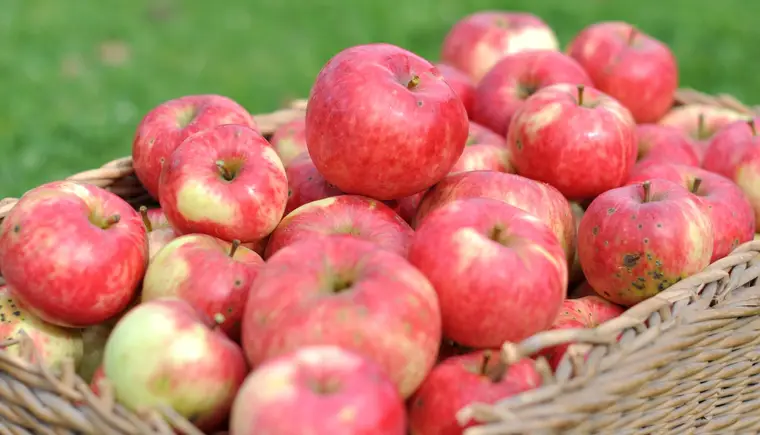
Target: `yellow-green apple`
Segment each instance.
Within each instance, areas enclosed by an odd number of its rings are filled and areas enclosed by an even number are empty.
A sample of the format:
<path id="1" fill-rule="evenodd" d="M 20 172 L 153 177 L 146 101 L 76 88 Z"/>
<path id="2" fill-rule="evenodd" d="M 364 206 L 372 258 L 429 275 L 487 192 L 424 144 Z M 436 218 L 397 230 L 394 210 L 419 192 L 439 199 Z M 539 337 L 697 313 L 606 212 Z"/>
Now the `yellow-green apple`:
<path id="1" fill-rule="evenodd" d="M 197 311 L 188 302 L 175 298 L 164 298 L 142 303 L 134 308 L 118 321 L 105 346 L 103 365 L 104 375 L 112 384 L 116 398 L 124 406 L 133 410 L 145 410 L 162 406 L 169 406 L 200 429 L 206 431 L 213 430 L 225 421 L 235 396 L 248 371 L 243 352 L 239 347 L 214 325 L 213 321 Z"/>
<path id="2" fill-rule="evenodd" d="M 255 281 L 246 304 L 242 327 L 242 346 L 252 366 L 307 345 L 336 345 L 358 353 L 378 363 L 397 388 L 402 397 L 406 398 L 417 388 L 434 363 L 441 339 L 441 317 L 435 290 L 423 274 L 402 257 L 372 243 L 349 236 L 334 236 L 327 238 L 310 238 L 285 247 L 270 258 Z M 382 339 L 378 339 L 378 331 L 382 331 Z"/>
<path id="3" fill-rule="evenodd" d="M 376 362 L 338 346 L 320 345 L 303 347 L 264 362 L 246 378 L 233 404 L 230 419 L 230 432 L 235 435 L 287 434 L 372 435 L 405 435 L 407 419 L 403 401 L 394 385 Z"/>
<path id="4" fill-rule="evenodd" d="M 95 185 L 68 181 L 46 183 L 26 193 L 10 211 L 0 226 L 0 261 L 3 277 L 13 289 L 15 298 L 23 303 L 31 313 L 52 324 L 68 327 L 83 327 L 103 322 L 124 310 L 133 298 L 144 273 L 148 260 L 148 244 L 147 233 L 139 213 L 117 195 Z"/>
<path id="5" fill-rule="evenodd" d="M 148 208 L 142 205 L 139 210 L 145 227 L 147 232 L 149 251 L 149 262 L 153 259 L 158 251 L 169 242 L 178 236 L 177 232 L 172 228 L 163 212 L 160 208 Z"/>
<path id="6" fill-rule="evenodd" d="M 758 132 L 757 126 L 760 122 L 760 117 L 755 117 L 745 121 L 736 121 L 729 124 L 722 128 L 714 135 L 707 148 L 702 166 L 706 170 L 717 173 L 731 179 L 735 179 L 737 166 L 747 151 L 756 148 L 760 147 L 760 136 Z"/>
<path id="7" fill-rule="evenodd" d="M 305 117 L 299 117 L 282 125 L 274 131 L 269 141 L 274 148 L 281 160 L 286 169 L 295 158 L 307 150 L 305 135 Z"/>
<path id="8" fill-rule="evenodd" d="M 384 203 L 393 209 L 406 222 L 411 225 L 418 208 L 419 204 L 427 190 L 396 200 L 384 201 Z"/>
<path id="9" fill-rule="evenodd" d="M 517 173 L 532 179 L 545 182 L 555 187 L 570 200 L 592 198 L 610 189 L 618 187 L 626 181 L 637 157 L 636 125 L 629 111 L 618 102 L 595 88 L 570 84 L 555 84 L 541 89 L 528 98 L 512 119 L 507 138 L 511 159 Z"/>
<path id="10" fill-rule="evenodd" d="M 740 120 L 745 120 L 747 116 L 731 109 L 701 104 L 690 104 L 676 107 L 670 110 L 658 123 L 662 125 L 666 125 L 675 127 L 686 133 L 692 144 L 701 162 L 703 161 L 706 150 L 713 136 L 721 129 L 730 123 Z"/>
<path id="11" fill-rule="evenodd" d="M 480 170 L 486 170 L 511 173 L 513 170 L 509 158 L 509 153 L 506 148 L 491 144 L 472 144 L 465 147 L 464 151 L 450 172 L 451 174 L 461 172 Z"/>
<path id="12" fill-rule="evenodd" d="M 664 43 L 645 33 L 628 23 L 619 21 L 606 21 L 592 24 L 580 31 L 569 44 L 567 51 L 589 74 L 596 88 L 616 99 L 630 111 L 637 123 L 651 123 L 656 122 L 669 111 L 673 104 L 675 92 L 678 86 L 678 68 L 676 59 L 669 47 Z"/>
<path id="13" fill-rule="evenodd" d="M 638 140 L 637 155 L 637 161 L 634 167 L 633 171 L 639 170 L 645 166 L 663 163 L 671 163 L 699 167 L 700 160 L 692 143 L 685 133 L 675 127 L 650 123 L 636 125 L 636 135 Z"/>
<path id="14" fill-rule="evenodd" d="M 447 174 L 462 153 L 468 135 L 468 117 L 463 103 L 432 64 L 418 55 L 396 46 L 384 42 L 350 47 L 336 54 L 320 71 L 310 93 L 306 114 L 306 135 L 308 151 L 317 169 L 329 183 L 346 193 L 363 195 L 382 200 L 398 199 L 427 189 Z"/>
<path id="15" fill-rule="evenodd" d="M 468 135 L 466 145 L 483 144 L 490 144 L 499 146 L 505 148 L 507 147 L 505 137 L 492 131 L 486 127 L 471 121 L 469 122 Z"/>
<path id="16" fill-rule="evenodd" d="M 444 79 L 452 88 L 462 101 L 468 114 L 471 114 L 475 88 L 471 78 L 467 74 L 452 66 L 440 63 L 435 65 Z"/>
<path id="17" fill-rule="evenodd" d="M 80 330 L 75 328 L 65 328 L 47 323 L 32 314 L 21 301 L 16 299 L 12 289 L 6 285 L 0 285 L 0 343 L 6 340 L 19 338 L 23 332 L 32 342 L 36 351 L 31 355 L 34 362 L 38 361 L 47 367 L 58 371 L 65 360 L 72 360 L 77 366 L 84 356 L 82 335 Z M 6 352 L 11 355 L 20 356 L 22 348 L 18 343 L 1 349 L 0 352 Z"/>
<path id="18" fill-rule="evenodd" d="M 455 67 L 469 75 L 476 84 L 504 56 L 515 53 L 532 50 L 559 50 L 559 44 L 554 31 L 540 18 L 530 13 L 506 11 L 479 11 L 463 17 L 451 27 L 442 44 L 441 61 Z"/>
<path id="19" fill-rule="evenodd" d="M 322 199 L 344 194 L 340 190 L 326 181 L 315 167 L 307 151 L 303 153 L 291 160 L 290 164 L 286 168 L 286 173 L 289 188 L 288 195 L 288 199 L 285 211 L 285 215 L 305 204 Z"/>
<path id="20" fill-rule="evenodd" d="M 573 257 L 573 261 L 570 265 L 569 270 L 569 284 L 574 284 L 584 279 L 583 272 L 580 264 L 580 260 L 577 254 L 577 244 L 575 247 L 575 254 Z M 578 202 L 571 202 L 570 204 L 573 215 L 573 220 L 576 232 L 585 211 L 585 210 Z"/>
<path id="21" fill-rule="evenodd" d="M 652 179 L 639 184 L 632 184 L 609 190 L 595 198 L 587 209 L 578 229 L 578 250 L 584 274 L 591 287 L 601 296 L 614 303 L 628 307 L 660 293 L 681 279 L 701 271 L 710 263 L 713 247 L 713 229 L 703 201 L 681 185 L 662 179 Z"/>
<path id="22" fill-rule="evenodd" d="M 208 234 L 230 242 L 236 240 L 246 243 L 264 238 L 274 229 L 283 215 L 287 201 L 288 183 L 282 162 L 274 150 L 258 132 L 243 125 L 222 125 L 198 133 L 185 140 L 172 154 L 170 159 L 164 166 L 161 176 L 160 193 L 160 204 L 171 226 L 180 234 L 199 233 Z"/>
<path id="23" fill-rule="evenodd" d="M 498 351 L 489 349 L 477 351 L 448 358 L 437 365 L 431 372 L 409 402 L 408 416 L 411 435 L 461 435 L 465 429 L 474 426 L 475 422 L 468 422 L 462 427 L 458 421 L 457 414 L 461 409 L 473 403 L 493 404 L 498 401 L 541 386 L 542 379 L 532 359 L 525 358 L 508 367 L 498 359 Z"/>
<path id="24" fill-rule="evenodd" d="M 506 341 L 518 342 L 549 327 L 558 313 L 567 291 L 568 279 L 567 261 L 560 243 L 549 227 L 533 215 L 499 200 L 487 198 L 471 198 L 452 202 L 430 213 L 414 233 L 407 260 L 428 278 L 437 293 L 441 312 L 443 336 L 465 346 L 477 348 L 496 348 Z"/>
<path id="25" fill-rule="evenodd" d="M 166 297 L 177 297 L 190 303 L 194 308 L 215 321 L 221 330 L 234 340 L 238 339 L 244 306 L 252 284 L 264 262 L 260 256 L 253 251 L 239 245 L 235 240 L 233 244 L 205 234 L 188 234 L 175 239 L 164 247 L 156 256 L 147 269 L 143 283 L 140 301 L 145 302 Z"/>
<path id="26" fill-rule="evenodd" d="M 215 126 L 227 124 L 239 124 L 247 126 L 258 131 L 257 125 L 246 109 L 230 98 L 218 95 L 207 94 L 184 96 L 161 103 L 146 114 L 137 127 L 133 142 L 132 155 L 135 174 L 145 188 L 154 198 L 158 199 L 159 191 L 159 179 L 164 162 L 170 159 L 172 152 L 190 135 Z"/>
<path id="27" fill-rule="evenodd" d="M 540 89 L 553 84 L 568 83 L 592 86 L 591 80 L 586 72 L 575 60 L 560 52 L 553 50 L 534 50 L 516 53 L 504 57 L 485 75 L 476 88 L 472 113 L 473 120 L 502 135 L 506 136 L 512 117 L 528 98 Z"/>

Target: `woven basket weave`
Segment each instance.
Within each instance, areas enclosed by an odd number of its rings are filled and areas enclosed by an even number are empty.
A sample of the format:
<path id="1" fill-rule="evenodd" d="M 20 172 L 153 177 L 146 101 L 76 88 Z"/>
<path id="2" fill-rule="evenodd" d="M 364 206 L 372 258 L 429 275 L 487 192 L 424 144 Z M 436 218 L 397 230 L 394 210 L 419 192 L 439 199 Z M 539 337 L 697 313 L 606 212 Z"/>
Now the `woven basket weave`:
<path id="1" fill-rule="evenodd" d="M 507 364 L 556 344 L 575 342 L 553 374 L 541 359 L 544 386 L 490 405 L 473 403 L 458 414 L 463 423 L 472 419 L 484 424 L 467 429 L 464 435 L 551 434 L 760 433 L 760 247 L 760 242 L 751 241 L 737 248 L 733 253 L 709 266 L 705 271 L 686 279 L 595 329 L 547 331 L 517 343 L 506 343 L 501 354 Z M 98 398 L 75 373 L 73 363 L 64 364 L 60 373 L 52 373 L 31 360 L 35 349 L 24 336 L 16 340 L 0 342 L 0 434 L 82 434 L 103 435 L 183 433 L 197 435 L 202 433 L 170 409 L 131 412 L 117 403 L 109 386 L 104 384 Z M 134 175 L 129 157 L 68 178 L 105 187 L 137 206 L 150 200 Z M 677 104 L 698 103 L 730 108 L 748 115 L 760 113 L 759 109 L 747 107 L 728 95 L 710 96 L 686 88 L 677 93 Z M 298 101 L 285 109 L 255 118 L 263 134 L 268 135 L 279 126 L 303 114 L 305 101 Z M 0 201 L 0 221 L 5 217 L 17 200 L 9 197 Z M 21 358 L 1 350 L 5 346 L 22 346 Z"/>

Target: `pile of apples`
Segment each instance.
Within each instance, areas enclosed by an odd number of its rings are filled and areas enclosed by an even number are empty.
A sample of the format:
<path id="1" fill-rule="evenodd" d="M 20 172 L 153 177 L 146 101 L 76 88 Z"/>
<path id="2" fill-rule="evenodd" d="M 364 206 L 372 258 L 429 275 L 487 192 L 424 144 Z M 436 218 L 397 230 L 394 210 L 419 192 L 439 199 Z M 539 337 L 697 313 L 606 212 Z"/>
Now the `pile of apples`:
<path id="1" fill-rule="evenodd" d="M 124 200 L 100 187 L 68 181 L 48 183 L 26 193 L 3 221 L 0 236 L 0 270 L 7 284 L 0 291 L 0 340 L 25 332 L 36 345 L 35 358 L 53 368 L 72 357 L 95 392 L 109 384 L 121 403 L 134 410 L 169 405 L 204 432 L 227 431 L 233 435 L 376 434 L 455 435 L 475 423 L 457 421 L 457 412 L 472 401 L 489 403 L 542 385 L 535 357 L 507 365 L 497 356 L 503 342 L 518 342 L 544 330 L 595 327 L 700 270 L 754 236 L 760 204 L 760 145 L 754 120 L 731 110 L 695 105 L 672 108 L 678 81 L 677 63 L 668 46 L 625 22 L 600 22 L 583 29 L 562 53 L 552 28 L 527 12 L 484 11 L 461 18 L 446 35 L 437 65 L 397 46 L 379 43 L 350 47 L 335 55 L 318 74 L 304 114 L 265 139 L 251 115 L 235 101 L 219 95 L 184 96 L 157 106 L 142 119 L 132 144 L 135 175 L 161 207 L 135 209 Z M 555 368 L 568 348 L 565 344 L 540 352 Z"/>

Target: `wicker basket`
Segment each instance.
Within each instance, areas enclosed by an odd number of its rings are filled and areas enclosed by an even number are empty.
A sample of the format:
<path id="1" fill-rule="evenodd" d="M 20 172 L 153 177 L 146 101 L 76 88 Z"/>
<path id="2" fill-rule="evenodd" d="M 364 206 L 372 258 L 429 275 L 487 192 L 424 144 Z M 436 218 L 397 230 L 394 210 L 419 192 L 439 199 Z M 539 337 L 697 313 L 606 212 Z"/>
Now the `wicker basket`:
<path id="1" fill-rule="evenodd" d="M 545 386 L 507 399 L 493 405 L 473 403 L 458 414 L 463 422 L 474 419 L 485 424 L 466 430 L 465 435 L 508 434 L 597 433 L 614 434 L 760 433 L 760 253 L 760 242 L 751 241 L 737 248 L 733 253 L 709 266 L 706 270 L 678 283 L 662 293 L 629 309 L 625 314 L 594 329 L 547 331 L 517 343 L 505 343 L 502 354 L 507 363 L 560 343 L 574 342 L 554 374 L 540 358 Z M 173 434 L 177 431 L 191 435 L 202 433 L 170 409 L 131 412 L 115 402 L 113 393 L 106 384 L 98 398 L 83 380 L 77 377 L 72 363 L 64 364 L 61 373 L 53 373 L 30 361 L 35 349 L 25 337 L 0 343 L 0 347 L 22 346 L 21 358 L 0 350 L 0 434 Z M 130 158 L 123 158 L 68 178 L 107 188 L 137 206 L 150 200 L 134 176 Z M 760 113 L 756 108 L 748 108 L 730 96 L 708 96 L 692 90 L 679 90 L 676 104 L 699 103 L 727 107 L 747 114 Z M 302 114 L 306 104 L 300 100 L 282 111 L 255 117 L 264 134 Z M 17 199 L 7 198 L 0 201 L 0 220 L 8 213 Z"/>

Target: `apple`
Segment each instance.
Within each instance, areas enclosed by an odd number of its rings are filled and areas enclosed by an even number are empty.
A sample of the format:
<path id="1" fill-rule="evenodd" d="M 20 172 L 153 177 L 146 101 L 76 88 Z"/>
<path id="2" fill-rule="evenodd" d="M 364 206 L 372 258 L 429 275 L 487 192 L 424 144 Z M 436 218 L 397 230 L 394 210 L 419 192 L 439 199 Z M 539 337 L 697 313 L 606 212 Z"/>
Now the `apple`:
<path id="1" fill-rule="evenodd" d="M 269 238 L 269 236 L 252 242 L 245 243 L 241 243 L 240 246 L 244 247 L 251 250 L 259 255 L 263 257 Z"/>
<path id="2" fill-rule="evenodd" d="M 257 131 L 241 125 L 222 125 L 198 133 L 188 138 L 172 153 L 171 158 L 163 168 L 159 193 L 161 207 L 172 227 L 180 234 L 198 233 L 209 234 L 229 242 L 236 240 L 246 243 L 264 238 L 272 231 L 283 216 L 287 201 L 288 183 L 283 165 L 274 150 Z"/>
<path id="3" fill-rule="evenodd" d="M 430 62 L 402 48 L 390 44 L 376 43 L 347 48 L 330 59 L 320 72 L 311 90 L 306 113 L 306 134 L 308 151 L 317 169 L 327 181 L 345 193 L 363 195 L 382 200 L 398 199 L 427 189 L 447 174 L 462 154 L 468 133 L 468 117 L 463 103 Z"/>
<path id="4" fill-rule="evenodd" d="M 722 176 L 697 167 L 664 163 L 657 165 L 652 165 L 634 173 L 629 181 L 630 184 L 639 183 L 656 178 L 668 180 L 679 184 L 702 199 L 706 206 L 706 213 L 711 221 L 713 229 L 713 245 L 711 262 L 721 259 L 730 253 L 742 243 L 752 240 L 755 232 L 756 224 L 754 210 L 748 199 L 739 187 L 729 179 Z"/>
<path id="5" fill-rule="evenodd" d="M 246 378 L 233 404 L 230 420 L 230 431 L 235 435 L 285 434 L 376 435 L 405 435 L 407 419 L 403 401 L 394 385 L 376 363 L 353 352 L 339 347 L 338 346 L 306 346 L 264 362 Z"/>
<path id="6" fill-rule="evenodd" d="M 511 159 L 517 173 L 532 179 L 545 182 L 555 187 L 570 200 L 592 198 L 606 191 L 620 186 L 626 181 L 636 160 L 637 150 L 635 123 L 629 111 L 617 101 L 596 89 L 582 85 L 556 84 L 540 89 L 530 97 L 513 117 L 507 138 Z"/>
<path id="7" fill-rule="evenodd" d="M 178 236 L 177 232 L 172 228 L 163 212 L 160 208 L 153 208 L 149 209 L 142 205 L 139 209 L 140 214 L 147 232 L 149 251 L 149 261 L 152 261 L 158 251 L 169 242 Z"/>
<path id="8" fill-rule="evenodd" d="M 156 256 L 147 269 L 142 287 L 141 298 L 142 303 L 165 297 L 176 297 L 188 302 L 197 310 L 215 321 L 221 330 L 234 340 L 238 339 L 245 302 L 252 284 L 264 262 L 260 256 L 253 251 L 239 245 L 237 241 L 230 243 L 205 234 L 189 234 L 177 238 L 165 246 Z"/>
<path id="9" fill-rule="evenodd" d="M 269 141 L 274 148 L 281 160 L 286 169 L 294 159 L 301 154 L 307 151 L 305 132 L 305 115 L 286 123 L 277 128 L 272 135 Z"/>
<path id="10" fill-rule="evenodd" d="M 124 310 L 133 298 L 144 273 L 148 259 L 148 238 L 139 213 L 117 195 L 95 185 L 68 181 L 59 181 L 45 184 L 27 192 L 10 211 L 0 225 L 0 262 L 3 276 L 9 286 L 13 288 L 15 299 L 25 305 L 30 313 L 49 323 L 66 327 L 83 327 L 103 322 Z"/>
<path id="11" fill-rule="evenodd" d="M 469 122 L 468 135 L 466 145 L 483 144 L 487 144 L 496 145 L 503 148 L 507 148 L 505 137 L 492 131 L 486 127 L 472 121 Z"/>
<path id="12" fill-rule="evenodd" d="M 393 209 L 406 222 L 411 225 L 420 203 L 427 190 L 396 200 L 384 201 L 384 203 Z"/>
<path id="13" fill-rule="evenodd" d="M 468 114 L 472 113 L 472 107 L 475 89 L 474 85 L 470 77 L 465 73 L 456 68 L 442 63 L 434 64 L 444 79 L 452 88 L 462 101 Z"/>
<path id="14" fill-rule="evenodd" d="M 745 120 L 747 116 L 730 109 L 721 107 L 699 104 L 691 104 L 672 108 L 659 122 L 659 124 L 675 127 L 686 133 L 691 140 L 693 146 L 701 162 L 703 161 L 706 150 L 713 136 L 721 129 L 730 123 L 740 120 Z"/>
<path id="15" fill-rule="evenodd" d="M 242 327 L 242 345 L 252 366 L 307 345 L 336 345 L 355 352 L 378 363 L 397 388 L 402 397 L 407 398 L 419 385 L 434 364 L 441 339 L 441 316 L 435 291 L 425 276 L 400 256 L 373 243 L 349 236 L 334 236 L 326 238 L 310 238 L 283 248 L 269 259 L 254 283 L 245 308 Z"/>
<path id="16" fill-rule="evenodd" d="M 442 44 L 441 61 L 467 73 L 476 84 L 504 56 L 515 53 L 532 50 L 559 50 L 559 43 L 553 30 L 540 18 L 530 13 L 486 10 L 473 13 L 462 18 L 451 27 Z"/>
<path id="17" fill-rule="evenodd" d="M 570 265 L 569 270 L 569 283 L 572 284 L 576 283 L 585 279 L 583 275 L 583 271 L 581 266 L 579 257 L 577 254 L 577 244 L 575 247 L 575 254 L 573 257 L 573 261 Z M 573 220 L 576 232 L 582 218 L 585 213 L 584 208 L 576 202 L 571 202 L 570 204 L 573 215 Z"/>
<path id="18" fill-rule="evenodd" d="M 121 404 L 132 410 L 146 410 L 154 407 L 169 406 L 200 429 L 206 431 L 211 431 L 225 421 L 237 392 L 248 372 L 243 352 L 240 348 L 215 326 L 212 321 L 198 312 L 187 302 L 174 298 L 163 298 L 142 303 L 134 308 L 118 321 L 105 346 L 103 362 L 104 375 L 112 384 L 116 398 Z"/>
<path id="19" fill-rule="evenodd" d="M 606 21 L 592 24 L 580 31 L 569 44 L 566 52 L 578 62 L 589 74 L 596 88 L 614 98 L 629 110 L 637 123 L 651 123 L 656 122 L 669 111 L 673 104 L 675 92 L 678 87 L 678 66 L 674 55 L 667 45 L 628 23 L 619 21 Z"/>
<path id="20" fill-rule="evenodd" d="M 586 296 L 596 296 L 597 294 L 589 284 L 586 280 L 577 285 L 569 291 L 568 299 L 579 299 Z"/>
<path id="21" fill-rule="evenodd" d="M 509 157 L 509 153 L 506 148 L 491 144 L 474 144 L 466 146 L 463 153 L 450 171 L 451 174 L 461 172 L 465 172 L 479 170 L 488 170 L 502 172 L 513 172 Z"/>
<path id="22" fill-rule="evenodd" d="M 587 209 L 578 229 L 578 252 L 584 274 L 591 287 L 600 295 L 611 302 L 628 307 L 656 295 L 680 280 L 703 270 L 710 263 L 713 247 L 713 227 L 702 200 L 680 185 L 664 179 L 652 179 L 639 184 L 632 184 L 609 190 L 595 198 Z"/>
<path id="23" fill-rule="evenodd" d="M 567 261 L 560 243 L 549 227 L 535 216 L 499 200 L 487 198 L 471 198 L 452 202 L 430 213 L 415 232 L 409 251 L 408 261 L 425 275 L 436 290 L 441 311 L 443 336 L 465 346 L 477 348 L 496 348 L 506 341 L 517 342 L 549 327 L 557 314 L 565 297 L 568 283 Z"/>
<path id="24" fill-rule="evenodd" d="M 760 147 L 750 146 L 742 153 L 741 160 L 737 163 L 733 179 L 745 194 L 753 208 L 756 218 L 756 222 L 757 226 L 756 231 L 760 231 Z"/>
<path id="25" fill-rule="evenodd" d="M 760 117 L 755 117 L 745 121 L 736 121 L 729 124 L 720 129 L 712 138 L 705 152 L 703 168 L 707 170 L 724 176 L 730 179 L 735 179 L 737 166 L 746 152 L 751 149 L 760 147 L 760 136 L 758 132 L 757 126 L 760 122 Z"/>
<path id="26" fill-rule="evenodd" d="M 305 204 L 322 199 L 340 195 L 344 193 L 325 180 L 314 165 L 308 153 L 309 152 L 305 152 L 292 159 L 289 165 L 286 169 L 286 173 L 289 188 L 288 195 L 288 199 L 285 211 L 285 215 Z"/>
<path id="27" fill-rule="evenodd" d="M 512 118 L 517 110 L 524 105 L 524 101 L 540 89 L 553 84 L 568 83 L 592 86 L 591 80 L 586 72 L 575 60 L 564 54 L 553 50 L 536 50 L 516 53 L 504 57 L 485 75 L 476 88 L 472 112 L 472 119 L 496 132 L 506 136 Z"/>
<path id="28" fill-rule="evenodd" d="M 700 159 L 690 139 L 681 131 L 674 127 L 656 124 L 640 124 L 635 127 L 638 140 L 638 149 L 637 161 L 633 171 L 638 170 L 648 165 L 664 163 L 671 163 L 699 167 Z"/>
<path id="29" fill-rule="evenodd" d="M 473 403 L 493 404 L 501 400 L 539 387 L 542 383 L 542 379 L 532 359 L 525 358 L 508 367 L 492 354 L 498 352 L 488 349 L 448 358 L 433 368 L 431 372 L 409 402 L 408 416 L 411 433 L 415 435 L 461 435 L 466 428 L 475 426 L 475 422 L 470 422 L 463 426 L 458 422 L 457 415 L 461 409 Z"/>
<path id="30" fill-rule="evenodd" d="M 101 394 L 102 383 L 106 381 L 104 370 L 102 364 L 97 367 L 97 368 L 94 372 L 89 383 L 90 389 L 95 396 L 100 396 Z"/>
<path id="31" fill-rule="evenodd" d="M 248 111 L 232 99 L 218 95 L 208 94 L 206 95 L 192 95 L 176 98 L 162 103 L 150 111 L 139 123 L 133 140 L 132 155 L 135 175 L 150 195 L 157 199 L 159 194 L 159 180 L 164 162 L 169 159 L 173 151 L 188 137 L 200 131 L 224 124 L 241 124 L 258 131 L 257 124 Z"/>

